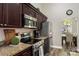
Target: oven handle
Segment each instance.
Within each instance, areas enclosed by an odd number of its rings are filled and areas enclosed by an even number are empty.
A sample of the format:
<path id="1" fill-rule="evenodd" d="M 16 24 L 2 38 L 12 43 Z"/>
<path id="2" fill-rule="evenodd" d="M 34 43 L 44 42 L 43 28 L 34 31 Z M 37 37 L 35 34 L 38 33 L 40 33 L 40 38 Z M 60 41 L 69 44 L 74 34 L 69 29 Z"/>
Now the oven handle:
<path id="1" fill-rule="evenodd" d="M 39 47 L 44 45 L 44 43 L 42 44 L 38 47 L 39 49 Z"/>

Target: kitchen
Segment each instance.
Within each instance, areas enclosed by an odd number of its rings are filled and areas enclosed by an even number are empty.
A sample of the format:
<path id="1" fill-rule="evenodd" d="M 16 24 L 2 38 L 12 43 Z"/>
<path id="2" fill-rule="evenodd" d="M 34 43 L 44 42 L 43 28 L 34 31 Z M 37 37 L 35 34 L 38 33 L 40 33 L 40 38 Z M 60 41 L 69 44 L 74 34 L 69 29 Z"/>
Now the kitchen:
<path id="1" fill-rule="evenodd" d="M 43 30 L 41 29 L 46 26 L 42 24 L 45 22 L 47 22 L 47 16 L 44 15 L 39 9 L 40 8 L 35 8 L 32 4 L 28 3 L 0 3 L 0 28 L 1 26 L 0 30 L 0 34 L 1 32 L 0 37 L 1 37 L 0 40 L 0 56 L 43 56 L 49 53 L 49 49 L 50 49 L 49 44 L 48 28 L 47 26 L 46 29 L 47 27 L 46 32 Z M 48 49 L 46 49 L 47 47 Z M 48 26 L 48 23 L 47 24 Z"/>
<path id="2" fill-rule="evenodd" d="M 77 10 L 79 10 L 78 6 L 79 4 L 73 3 L 0 3 L 0 56 L 71 56 L 69 55 L 73 56 L 76 55 L 74 56 L 79 56 L 79 45 L 78 41 L 79 33 L 78 35 L 79 29 L 78 22 L 79 17 L 78 14 L 79 16 L 79 11 Z M 69 44 L 71 44 L 68 42 L 67 41 L 67 36 L 69 39 L 68 40 L 71 38 L 72 40 L 71 39 L 72 43 L 71 41 L 72 48 Z M 68 51 L 68 47 L 70 50 L 70 46 L 71 48 L 71 52 L 69 49 Z M 68 35 L 69 37 L 71 34 L 72 38 L 71 37 L 69 38 Z M 67 33 L 68 31 L 69 33 L 69 34 Z"/>

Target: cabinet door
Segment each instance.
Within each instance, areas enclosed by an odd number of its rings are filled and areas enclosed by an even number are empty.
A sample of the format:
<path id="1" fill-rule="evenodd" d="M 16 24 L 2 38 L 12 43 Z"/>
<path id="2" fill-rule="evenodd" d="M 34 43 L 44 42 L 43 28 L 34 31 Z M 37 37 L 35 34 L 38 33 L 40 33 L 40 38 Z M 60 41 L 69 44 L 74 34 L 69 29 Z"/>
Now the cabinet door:
<path id="1" fill-rule="evenodd" d="M 38 20 L 41 24 L 42 20 L 41 14 L 38 14 L 37 17 Z"/>
<path id="2" fill-rule="evenodd" d="M 0 3 L 0 27 L 3 26 L 3 19 L 2 14 L 3 12 L 2 9 L 3 11 L 2 6 L 3 4 Z"/>
<path id="3" fill-rule="evenodd" d="M 36 11 L 30 7 L 26 4 L 23 4 L 23 14 L 26 14 L 35 18 L 36 18 Z"/>
<path id="4" fill-rule="evenodd" d="M 36 17 L 37 17 L 37 26 L 38 30 L 41 30 L 42 28 L 42 24 L 41 19 L 42 21 L 41 15 L 38 13 Z"/>
<path id="5" fill-rule="evenodd" d="M 42 15 L 42 22 L 45 22 L 47 19 L 48 18 L 44 15 Z"/>
<path id="6" fill-rule="evenodd" d="M 35 10 L 31 9 L 31 16 L 35 18 L 36 18 L 37 14 L 37 12 Z"/>
<path id="7" fill-rule="evenodd" d="M 49 48 L 50 50 L 49 43 L 49 38 L 48 38 L 44 40 L 44 54 L 45 56 L 48 52 L 49 54 Z"/>
<path id="8" fill-rule="evenodd" d="M 30 14 L 30 9 L 27 5 L 23 4 L 23 14 L 31 15 Z"/>
<path id="9" fill-rule="evenodd" d="M 21 4 L 11 3 L 5 3 L 3 6 L 3 10 L 4 14 L 3 12 L 4 17 L 3 15 L 4 21 L 4 26 L 9 27 L 21 27 L 21 15 L 22 17 L 21 8 L 22 8 Z"/>

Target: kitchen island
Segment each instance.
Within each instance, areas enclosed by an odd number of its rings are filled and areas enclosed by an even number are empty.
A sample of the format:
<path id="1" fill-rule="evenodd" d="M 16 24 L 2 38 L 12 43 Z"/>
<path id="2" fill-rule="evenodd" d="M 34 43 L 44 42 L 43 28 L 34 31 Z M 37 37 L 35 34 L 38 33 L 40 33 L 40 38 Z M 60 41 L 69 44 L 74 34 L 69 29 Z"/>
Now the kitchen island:
<path id="1" fill-rule="evenodd" d="M 17 56 L 22 55 L 23 57 L 22 53 L 19 53 L 22 51 L 26 49 L 27 49 L 33 45 L 29 44 L 19 43 L 18 45 L 14 45 L 4 46 L 0 47 L 0 56 L 13 56 L 13 55 Z M 24 52 L 23 51 L 23 53 L 24 53 Z M 26 55 L 27 57 L 27 54 Z M 24 54 L 24 56 L 25 56 L 25 55 Z"/>

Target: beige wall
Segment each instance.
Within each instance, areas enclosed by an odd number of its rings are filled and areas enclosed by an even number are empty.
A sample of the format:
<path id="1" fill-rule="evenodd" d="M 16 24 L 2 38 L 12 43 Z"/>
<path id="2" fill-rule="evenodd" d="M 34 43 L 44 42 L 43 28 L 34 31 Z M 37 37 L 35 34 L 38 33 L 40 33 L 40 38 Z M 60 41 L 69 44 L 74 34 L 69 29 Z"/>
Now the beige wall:
<path id="1" fill-rule="evenodd" d="M 46 15 L 47 15 L 49 23 L 50 21 L 49 29 L 49 33 L 52 32 L 53 33 L 52 37 L 53 35 L 52 43 L 53 41 L 53 45 L 52 46 L 62 47 L 61 42 L 61 37 L 62 33 L 61 35 L 62 31 L 63 23 L 62 21 L 65 19 L 71 19 L 75 21 L 75 23 L 73 23 L 72 29 L 72 33 L 77 35 L 79 37 L 79 32 L 78 34 L 79 30 L 79 25 L 78 27 L 79 23 L 79 20 L 78 22 L 79 16 L 79 4 L 75 3 L 77 4 L 71 4 L 73 3 L 70 4 L 66 3 L 68 4 L 64 3 L 54 3 L 50 4 L 52 3 L 48 4 L 49 3 L 45 4 L 41 4 L 42 6 L 41 5 L 42 12 Z M 65 13 L 68 9 L 72 9 L 73 11 L 73 15 L 69 16 L 68 17 Z M 79 43 L 77 43 L 78 45 L 78 49 L 79 47 Z M 77 42 L 79 42 L 79 38 L 78 40 Z"/>

